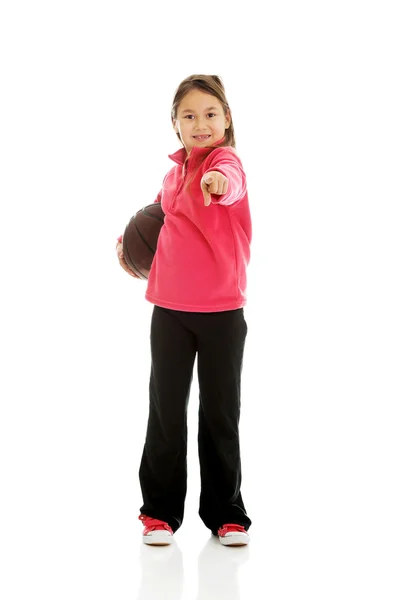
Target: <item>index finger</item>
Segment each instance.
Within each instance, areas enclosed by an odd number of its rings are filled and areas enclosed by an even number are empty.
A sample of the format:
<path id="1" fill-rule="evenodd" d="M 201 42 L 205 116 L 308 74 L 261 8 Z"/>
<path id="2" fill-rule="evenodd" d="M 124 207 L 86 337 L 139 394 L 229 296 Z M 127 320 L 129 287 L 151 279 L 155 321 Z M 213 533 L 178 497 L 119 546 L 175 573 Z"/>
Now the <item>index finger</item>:
<path id="1" fill-rule="evenodd" d="M 204 204 L 205 206 L 209 206 L 211 203 L 211 194 L 206 190 L 208 189 L 202 189 L 203 194 L 204 198 Z"/>

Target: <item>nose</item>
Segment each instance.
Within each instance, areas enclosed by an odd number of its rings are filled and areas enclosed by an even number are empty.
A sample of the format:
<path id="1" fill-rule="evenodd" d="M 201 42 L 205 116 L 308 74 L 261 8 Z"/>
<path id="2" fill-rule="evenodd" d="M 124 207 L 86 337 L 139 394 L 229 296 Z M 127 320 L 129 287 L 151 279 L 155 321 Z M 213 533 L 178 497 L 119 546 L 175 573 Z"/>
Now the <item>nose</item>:
<path id="1" fill-rule="evenodd" d="M 204 118 L 202 117 L 197 117 L 195 121 L 195 129 L 197 130 L 204 129 L 205 127 L 204 122 Z"/>

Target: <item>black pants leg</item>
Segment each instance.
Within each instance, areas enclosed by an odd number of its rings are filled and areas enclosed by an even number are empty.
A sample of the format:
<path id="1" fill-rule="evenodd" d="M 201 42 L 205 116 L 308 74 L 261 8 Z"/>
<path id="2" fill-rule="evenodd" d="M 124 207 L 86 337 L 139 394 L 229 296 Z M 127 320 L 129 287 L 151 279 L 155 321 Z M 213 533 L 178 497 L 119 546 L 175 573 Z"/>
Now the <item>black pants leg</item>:
<path id="1" fill-rule="evenodd" d="M 220 526 L 226 523 L 237 523 L 248 529 L 252 523 L 246 513 L 240 489 L 242 481 L 239 435 L 241 376 L 245 341 L 247 333 L 247 326 L 242 309 L 217 313 L 212 313 L 205 328 L 201 330 L 198 342 L 198 372 L 200 393 L 198 445 L 200 462 L 201 488 L 199 514 L 205 525 L 215 534 Z"/>
<path id="2" fill-rule="evenodd" d="M 149 415 L 146 436 L 139 473 L 143 502 L 140 512 L 168 522 L 174 532 L 182 525 L 187 484 L 187 410 L 196 352 L 196 338 L 181 322 L 174 311 L 154 306 L 152 315 L 150 341 L 151 345 L 151 362 Z"/>
<path id="3" fill-rule="evenodd" d="M 201 474 L 201 491 L 199 513 L 205 525 L 214 533 L 224 523 L 237 523 L 249 528 L 251 522 L 246 513 L 240 490 L 241 472 L 238 425 L 240 414 L 240 383 L 244 346 L 247 330 L 242 309 L 215 313 L 197 313 L 170 310 L 154 306 L 151 329 L 152 364 L 150 382 L 150 408 L 147 432 L 139 473 L 144 503 L 140 511 L 150 516 L 167 521 L 175 532 L 182 524 L 186 492 L 187 410 L 194 363 L 197 351 L 200 398 L 198 445 Z"/>

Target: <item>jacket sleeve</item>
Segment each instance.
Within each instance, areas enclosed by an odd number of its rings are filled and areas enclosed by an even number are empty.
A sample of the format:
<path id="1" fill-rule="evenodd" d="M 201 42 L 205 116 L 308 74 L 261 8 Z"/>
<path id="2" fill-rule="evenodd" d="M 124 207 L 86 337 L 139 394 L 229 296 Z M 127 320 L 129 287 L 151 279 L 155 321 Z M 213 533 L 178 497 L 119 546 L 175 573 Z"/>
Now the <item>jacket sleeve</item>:
<path id="1" fill-rule="evenodd" d="M 228 205 L 232 205 L 244 197 L 247 191 L 246 176 L 239 158 L 236 154 L 230 151 L 216 154 L 213 161 L 204 173 L 205 174 L 211 171 L 220 171 L 228 180 L 228 188 L 226 193 L 222 195 L 211 194 L 211 200 L 213 204 Z"/>

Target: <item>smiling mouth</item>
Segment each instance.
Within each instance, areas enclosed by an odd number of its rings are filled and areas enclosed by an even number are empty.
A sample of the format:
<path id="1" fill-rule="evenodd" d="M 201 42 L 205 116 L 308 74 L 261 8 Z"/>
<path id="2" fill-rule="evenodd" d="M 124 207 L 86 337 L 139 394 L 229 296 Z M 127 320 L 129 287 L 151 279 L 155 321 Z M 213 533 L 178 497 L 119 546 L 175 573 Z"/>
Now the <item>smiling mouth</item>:
<path id="1" fill-rule="evenodd" d="M 209 133 L 208 135 L 204 135 L 192 136 L 199 141 L 208 139 L 210 137 Z"/>

